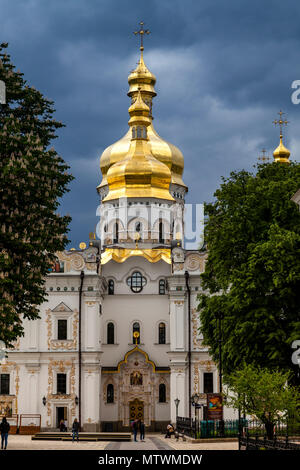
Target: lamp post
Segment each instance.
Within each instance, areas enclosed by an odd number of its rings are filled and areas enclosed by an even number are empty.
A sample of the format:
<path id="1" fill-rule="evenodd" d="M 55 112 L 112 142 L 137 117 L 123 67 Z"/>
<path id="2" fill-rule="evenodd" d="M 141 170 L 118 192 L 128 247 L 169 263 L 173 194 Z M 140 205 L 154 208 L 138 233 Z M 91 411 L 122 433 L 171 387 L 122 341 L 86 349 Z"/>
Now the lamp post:
<path id="1" fill-rule="evenodd" d="M 202 406 L 197 403 L 199 403 L 200 395 L 196 393 L 194 393 L 191 398 L 191 402 L 192 404 L 195 408 L 195 413 L 196 429 L 198 433 L 199 431 L 199 408 Z"/>
<path id="2" fill-rule="evenodd" d="M 180 401 L 181 400 L 177 398 L 173 401 L 175 402 L 176 410 L 176 430 L 177 428 L 177 423 L 178 413 L 178 409 Z"/>

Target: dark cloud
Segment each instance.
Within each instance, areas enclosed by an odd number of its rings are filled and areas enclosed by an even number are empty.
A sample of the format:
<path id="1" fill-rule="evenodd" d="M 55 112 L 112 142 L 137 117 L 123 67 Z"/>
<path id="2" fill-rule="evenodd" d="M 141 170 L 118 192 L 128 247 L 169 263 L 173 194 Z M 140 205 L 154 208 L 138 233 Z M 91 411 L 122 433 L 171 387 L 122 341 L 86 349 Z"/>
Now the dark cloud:
<path id="1" fill-rule="evenodd" d="M 28 82 L 55 101 L 56 117 L 68 126 L 61 130 L 55 144 L 58 151 L 70 165 L 76 179 L 70 186 L 71 191 L 62 199 L 62 211 L 70 213 L 73 218 L 70 235 L 73 247 L 86 238 L 97 222 L 95 214 L 98 202 L 96 187 L 100 181 L 99 158 L 102 151 L 126 132 L 128 119 L 127 77 L 138 61 L 138 43 L 132 32 L 137 28 L 139 21 L 144 20 L 153 34 L 145 40 L 145 61 L 157 78 L 157 95 L 154 105 L 155 126 L 160 135 L 180 147 L 185 157 L 185 182 L 189 187 L 188 202 L 212 201 L 214 191 L 220 183 L 222 175 L 228 176 L 231 170 L 246 169 L 251 170 L 262 147 L 266 147 L 271 155 L 278 142 L 278 130 L 271 124 L 280 108 L 286 111 L 291 124 L 286 132 L 286 144 L 291 149 L 293 158 L 299 160 L 300 142 L 297 131 L 300 123 L 300 105 L 296 106 L 291 103 L 291 82 L 300 78 L 300 3 L 296 0 L 251 0 L 217 0 L 70 0 L 45 2 L 41 0 L 0 0 L 0 21 L 1 39 L 10 43 L 9 50 L 16 67 L 23 71 Z"/>

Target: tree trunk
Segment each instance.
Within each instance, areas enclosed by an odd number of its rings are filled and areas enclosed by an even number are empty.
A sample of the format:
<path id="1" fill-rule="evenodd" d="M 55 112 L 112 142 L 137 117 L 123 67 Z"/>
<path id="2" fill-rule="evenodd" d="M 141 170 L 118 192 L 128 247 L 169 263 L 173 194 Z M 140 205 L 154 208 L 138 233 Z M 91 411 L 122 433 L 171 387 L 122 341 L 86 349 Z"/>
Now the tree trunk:
<path id="1" fill-rule="evenodd" d="M 268 440 L 273 440 L 274 436 L 274 424 L 271 422 L 265 422 L 265 427 Z"/>

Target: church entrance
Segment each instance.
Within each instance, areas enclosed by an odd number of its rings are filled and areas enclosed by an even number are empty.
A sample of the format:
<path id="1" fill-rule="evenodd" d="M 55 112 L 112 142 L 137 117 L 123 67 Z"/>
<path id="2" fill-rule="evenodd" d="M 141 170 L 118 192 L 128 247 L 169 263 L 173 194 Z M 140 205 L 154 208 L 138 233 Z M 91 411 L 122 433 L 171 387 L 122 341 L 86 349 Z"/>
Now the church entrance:
<path id="1" fill-rule="evenodd" d="M 66 421 L 67 419 L 67 407 L 56 407 L 56 427 L 60 427 L 59 426 L 61 420 Z"/>
<path id="2" fill-rule="evenodd" d="M 144 403 L 138 399 L 135 399 L 135 400 L 129 403 L 129 410 L 130 422 L 131 422 L 137 419 L 144 420 Z"/>

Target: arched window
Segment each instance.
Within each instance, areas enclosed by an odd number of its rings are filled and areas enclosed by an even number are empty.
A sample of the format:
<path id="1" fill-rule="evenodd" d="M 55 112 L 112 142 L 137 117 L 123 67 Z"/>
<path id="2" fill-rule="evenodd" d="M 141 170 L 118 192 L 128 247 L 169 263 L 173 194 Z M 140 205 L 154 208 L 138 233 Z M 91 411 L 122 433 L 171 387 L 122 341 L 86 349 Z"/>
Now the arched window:
<path id="1" fill-rule="evenodd" d="M 110 295 L 114 295 L 114 282 L 111 278 L 108 282 L 108 294 Z"/>
<path id="2" fill-rule="evenodd" d="M 165 323 L 160 323 L 159 326 L 159 344 L 166 344 L 166 327 Z"/>
<path id="3" fill-rule="evenodd" d="M 134 126 L 132 129 L 132 138 L 135 139 L 136 137 L 136 130 Z"/>
<path id="4" fill-rule="evenodd" d="M 143 127 L 143 138 L 146 139 L 147 137 L 147 129 L 144 125 Z"/>
<path id="5" fill-rule="evenodd" d="M 133 325 L 133 344 L 140 344 L 140 324 L 137 322 L 136 321 Z M 138 332 L 139 334 L 139 335 L 136 339 L 134 335 L 135 332 Z"/>
<path id="6" fill-rule="evenodd" d="M 114 324 L 111 322 L 110 321 L 107 325 L 107 344 L 114 344 Z"/>
<path id="7" fill-rule="evenodd" d="M 142 231 L 141 230 L 141 223 L 139 222 L 137 222 L 135 227 L 135 231 L 138 232 Z"/>
<path id="8" fill-rule="evenodd" d="M 107 403 L 114 403 L 114 388 L 113 384 L 108 384 L 107 387 Z"/>
<path id="9" fill-rule="evenodd" d="M 118 243 L 119 239 L 119 224 L 117 223 L 115 223 L 113 233 L 113 243 Z"/>
<path id="10" fill-rule="evenodd" d="M 161 220 L 159 223 L 159 243 L 164 243 L 164 230 L 163 223 Z"/>
<path id="11" fill-rule="evenodd" d="M 136 271 L 134 272 L 133 272 L 132 276 L 127 279 L 127 284 L 135 294 L 141 292 L 146 283 L 147 282 L 145 277 L 143 277 L 141 273 L 137 271 Z"/>
<path id="12" fill-rule="evenodd" d="M 165 281 L 166 280 L 163 279 L 159 280 L 159 293 L 160 295 L 164 295 L 166 290 Z"/>
<path id="13" fill-rule="evenodd" d="M 159 387 L 159 402 L 161 403 L 165 403 L 166 401 L 166 388 L 165 384 L 160 384 Z"/>

